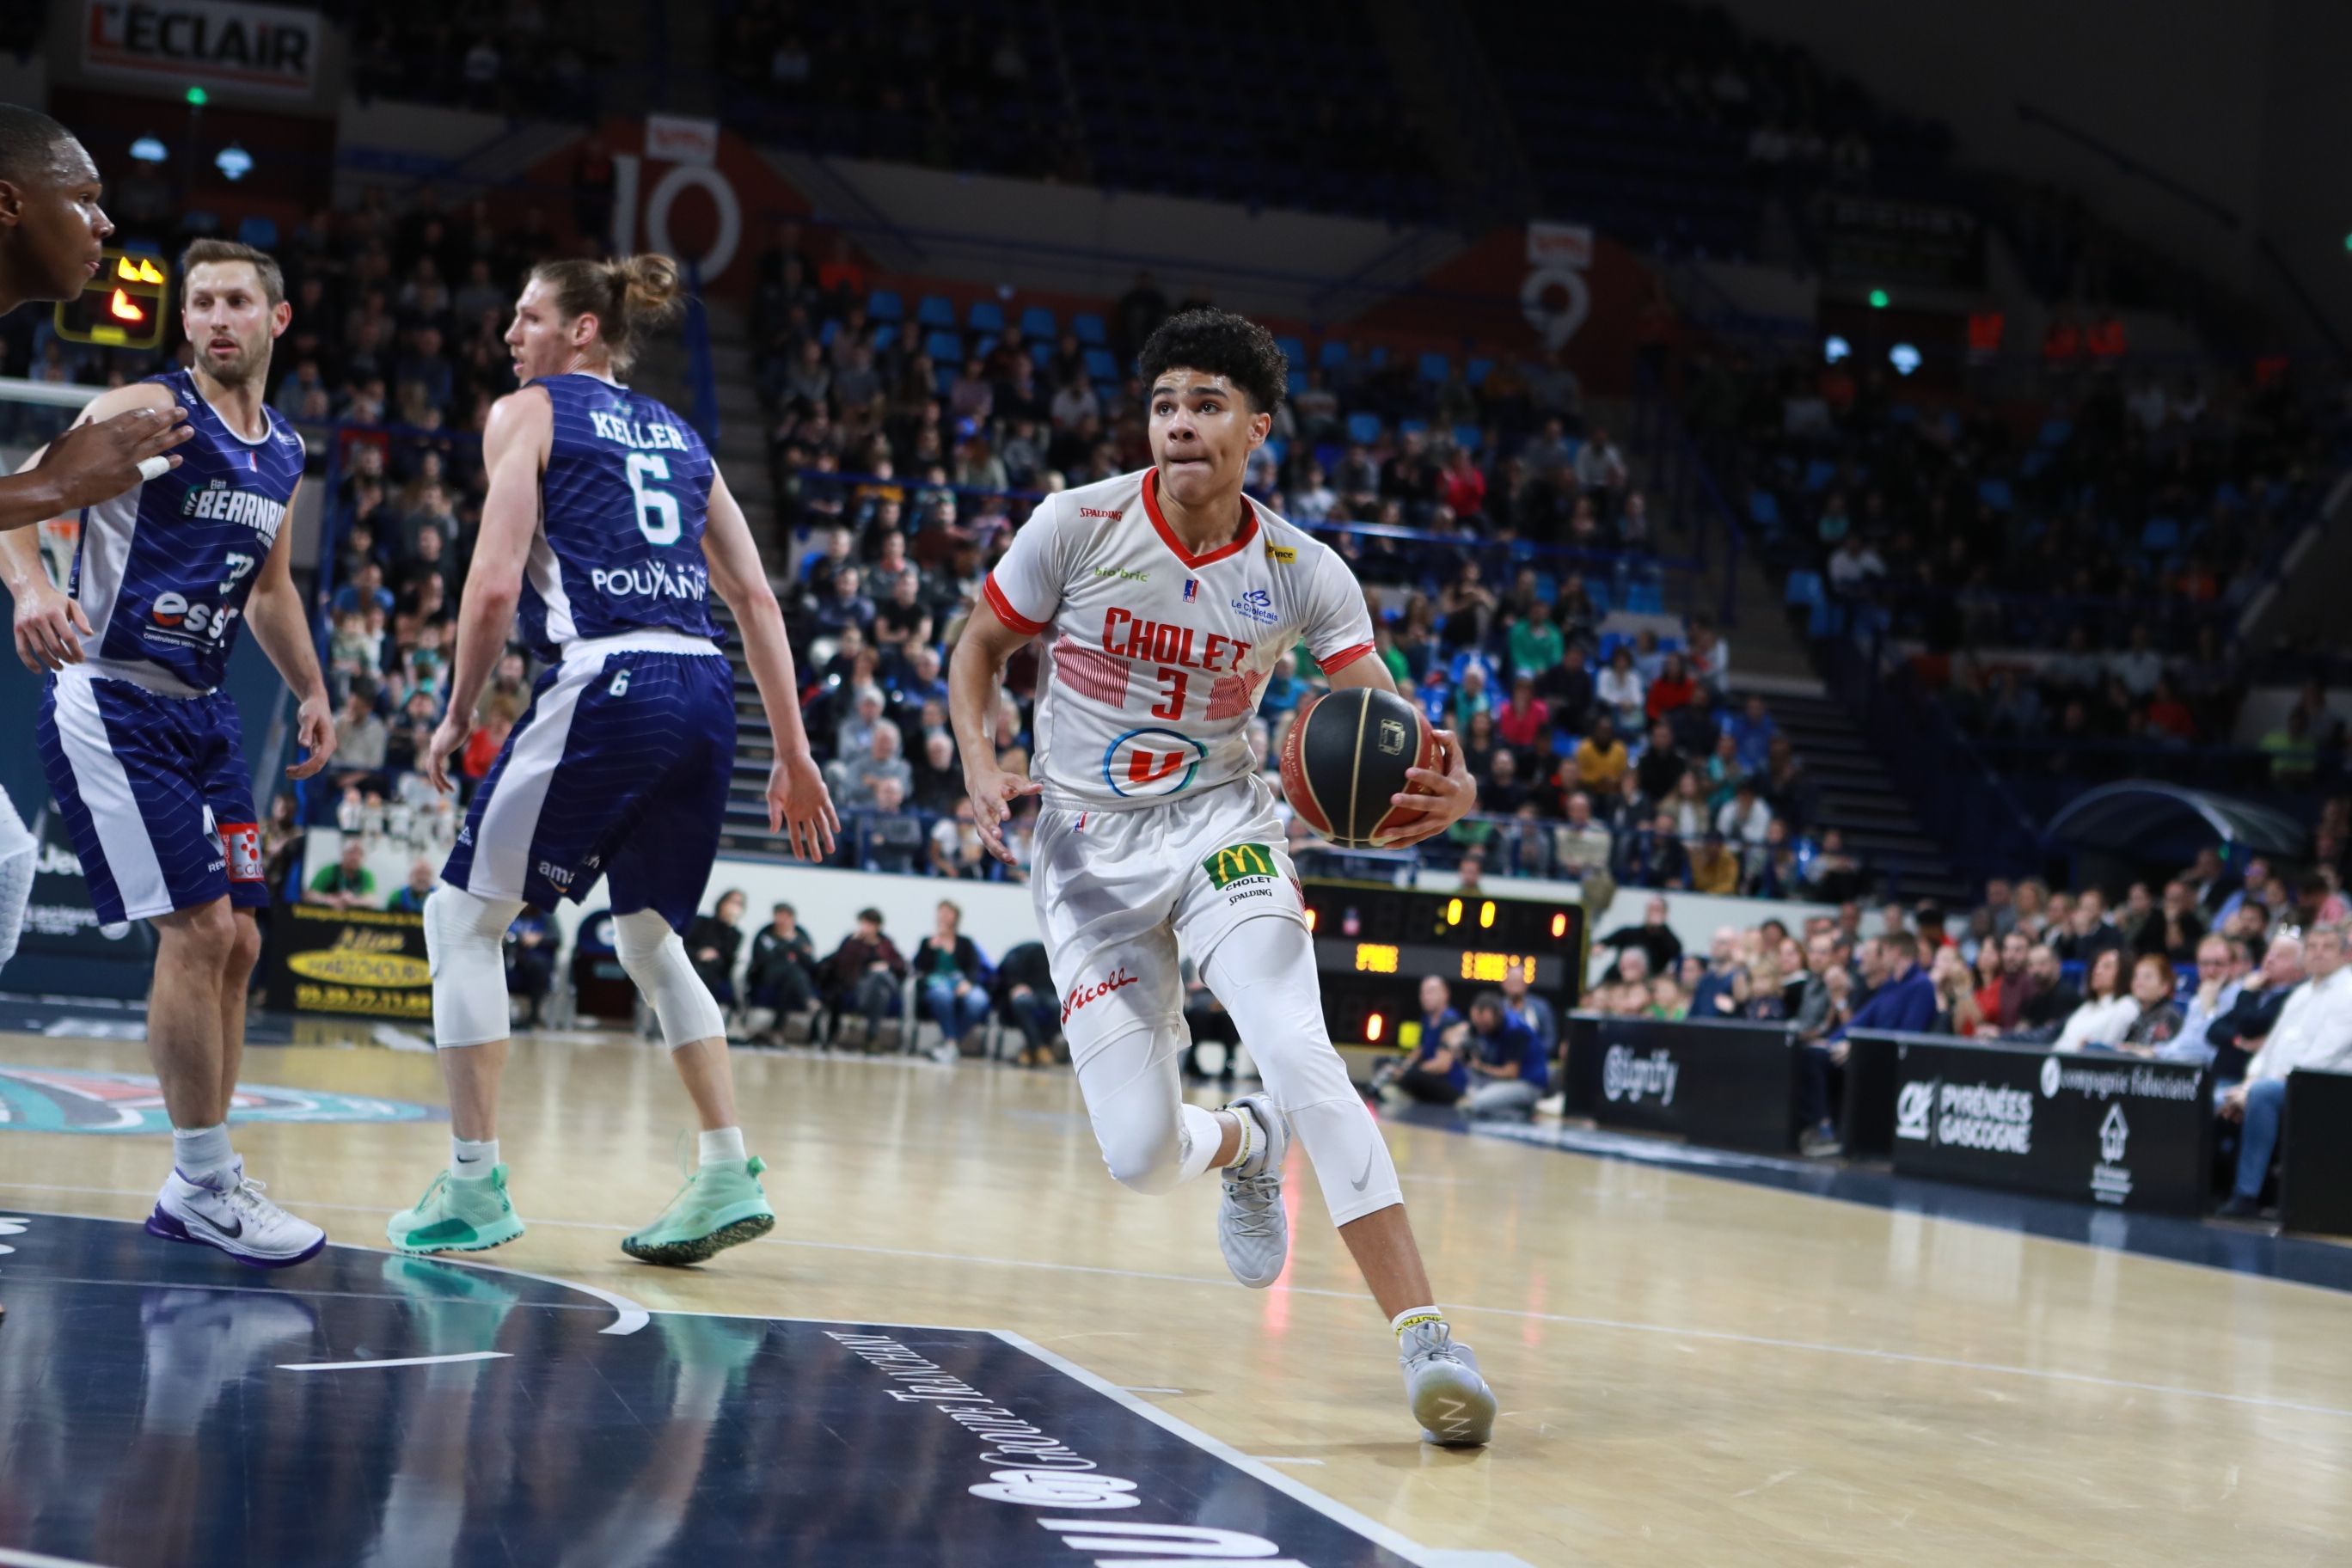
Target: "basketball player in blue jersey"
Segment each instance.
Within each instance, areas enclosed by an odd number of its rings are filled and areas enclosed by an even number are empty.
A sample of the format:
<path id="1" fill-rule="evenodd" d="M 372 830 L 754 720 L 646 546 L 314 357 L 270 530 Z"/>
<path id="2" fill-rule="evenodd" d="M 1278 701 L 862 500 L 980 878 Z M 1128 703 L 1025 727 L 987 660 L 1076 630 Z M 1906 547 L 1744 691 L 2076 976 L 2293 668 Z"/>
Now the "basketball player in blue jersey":
<path id="1" fill-rule="evenodd" d="M 446 790 L 446 762 L 468 738 L 475 705 L 517 618 L 552 665 L 481 786 L 425 913 L 436 1034 L 451 1100 L 452 1160 L 415 1207 L 393 1216 L 387 1236 L 404 1252 L 477 1251 L 521 1236 L 499 1152 L 495 1116 L 510 1024 L 499 941 L 522 906 L 583 899 L 602 876 L 608 882 L 618 959 L 651 1003 L 702 1126 L 699 1170 L 663 1215 L 621 1243 L 627 1254 L 656 1264 L 689 1265 L 769 1231 L 774 1222 L 739 1126 L 721 1015 L 679 940 L 709 880 L 735 753 L 734 682 L 707 598 L 714 590 L 732 610 L 776 743 L 767 797 L 772 831 L 785 830 L 793 854 L 814 861 L 831 851 L 839 825 L 803 730 L 784 624 L 746 522 L 699 437 L 667 406 L 620 385 L 646 333 L 677 305 L 677 272 L 667 257 L 543 263 L 530 277 L 507 339 L 522 388 L 494 405 L 483 441 L 490 489 L 461 605 L 449 706 L 424 760 L 431 781 Z"/>
<path id="2" fill-rule="evenodd" d="M 149 920 L 159 933 L 146 1038 L 173 1129 L 173 1163 L 145 1228 L 168 1239 L 212 1246 L 255 1267 L 287 1267 L 317 1254 L 324 1233 L 270 1203 L 233 1151 L 226 1123 L 241 1059 L 247 983 L 261 944 L 252 910 L 266 905 L 257 821 L 235 702 L 219 689 L 239 629 L 247 623 L 299 700 L 298 736 L 308 753 L 289 776 L 315 774 L 334 751 L 335 731 L 301 597 L 289 573 L 287 516 L 304 467 L 303 442 L 264 401 L 272 343 L 291 321 L 280 270 L 265 252 L 234 242 L 202 240 L 182 256 L 183 318 L 194 365 L 101 395 L 81 416 L 94 422 L 133 411 L 186 410 L 191 438 L 178 449 L 180 465 L 85 511 L 68 593 L 50 586 L 29 532 L 0 534 L 0 574 L 15 597 L 17 647 L 27 663 L 47 670 L 36 738 L 52 795 L 68 826 L 101 922 Z"/>

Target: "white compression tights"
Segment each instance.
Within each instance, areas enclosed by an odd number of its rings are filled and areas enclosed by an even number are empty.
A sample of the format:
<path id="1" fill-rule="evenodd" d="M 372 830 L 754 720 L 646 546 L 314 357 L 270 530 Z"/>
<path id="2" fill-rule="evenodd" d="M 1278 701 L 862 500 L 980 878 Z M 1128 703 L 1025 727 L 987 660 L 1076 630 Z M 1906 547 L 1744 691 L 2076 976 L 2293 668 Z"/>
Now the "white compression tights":
<path id="1" fill-rule="evenodd" d="M 1253 919 L 1218 945 L 1202 967 L 1202 976 L 1228 1011 L 1264 1078 L 1265 1086 L 1306 1148 L 1336 1226 L 1402 1202 L 1391 1157 L 1324 1028 L 1310 937 L 1302 926 L 1284 918 Z M 1181 1016 L 1141 1017 L 1085 1055 L 1076 1068 L 1095 1130 L 1114 1178 L 1141 1193 L 1159 1194 L 1206 1171 L 1221 1131 L 1212 1113 L 1183 1102 L 1178 1061 L 1189 1041 Z"/>

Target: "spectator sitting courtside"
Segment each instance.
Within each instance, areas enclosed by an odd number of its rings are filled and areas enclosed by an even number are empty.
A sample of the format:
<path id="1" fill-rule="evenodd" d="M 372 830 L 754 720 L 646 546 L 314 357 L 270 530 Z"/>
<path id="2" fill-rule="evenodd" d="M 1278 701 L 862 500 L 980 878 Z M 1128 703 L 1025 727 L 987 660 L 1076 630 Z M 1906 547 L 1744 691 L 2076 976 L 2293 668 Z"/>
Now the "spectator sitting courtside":
<path id="1" fill-rule="evenodd" d="M 2224 1120 L 2241 1122 L 2239 1160 L 2231 1194 L 2218 1212 L 2225 1217 L 2252 1217 L 2258 1214 L 2261 1196 L 2279 1136 L 2288 1074 L 2299 1068 L 2338 1070 L 2352 1063 L 2352 970 L 2347 969 L 2347 938 L 2341 928 L 2323 927 L 2308 932 L 2302 946 L 2309 977 L 2289 995 L 2266 1042 L 2249 1065 L 2245 1081 L 2223 1093 L 2217 1109 Z"/>

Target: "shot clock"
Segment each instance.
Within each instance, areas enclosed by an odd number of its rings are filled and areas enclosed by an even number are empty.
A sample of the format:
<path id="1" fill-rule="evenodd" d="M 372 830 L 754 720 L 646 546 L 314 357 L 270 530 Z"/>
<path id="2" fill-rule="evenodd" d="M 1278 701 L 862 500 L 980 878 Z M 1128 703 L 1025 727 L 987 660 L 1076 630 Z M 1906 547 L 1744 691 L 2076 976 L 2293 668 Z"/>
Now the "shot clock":
<path id="1" fill-rule="evenodd" d="M 1500 988 L 1507 976 L 1519 975 L 1563 1014 L 1574 1005 L 1584 957 L 1584 911 L 1575 903 L 1513 896 L 1508 889 L 1464 895 L 1416 891 L 1381 884 L 1309 879 L 1301 883 L 1319 970 L 1327 1026 L 1336 1043 L 1409 1047 L 1418 1043 L 1420 984 L 1433 973 L 1448 982 L 1456 1009 L 1465 1010 L 1475 992 Z"/>

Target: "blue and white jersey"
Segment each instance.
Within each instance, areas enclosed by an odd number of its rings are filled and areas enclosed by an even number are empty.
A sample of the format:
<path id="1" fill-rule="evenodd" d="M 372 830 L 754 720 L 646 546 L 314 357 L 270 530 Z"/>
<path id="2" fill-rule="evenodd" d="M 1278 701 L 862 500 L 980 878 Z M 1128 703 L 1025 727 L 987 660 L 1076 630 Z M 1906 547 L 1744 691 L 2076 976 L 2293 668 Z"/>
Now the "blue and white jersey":
<path id="1" fill-rule="evenodd" d="M 85 509 L 68 590 L 93 628 L 81 641 L 93 673 L 131 681 L 167 695 L 184 697 L 212 691 L 224 677 L 251 587 L 282 523 L 305 463 L 302 441 L 275 410 L 263 406 L 268 433 L 252 441 L 232 429 L 200 395 L 189 372 L 181 369 L 149 379 L 163 384 L 186 411 L 194 437 L 174 449 L 184 462 L 157 479 L 142 481 L 113 500 Z"/>
<path id="2" fill-rule="evenodd" d="M 713 475 L 712 460 L 701 438 L 664 404 L 595 376 L 575 374 L 536 380 L 552 402 L 552 439 L 543 482 L 541 515 L 527 562 L 520 616 L 528 640 L 546 657 L 569 643 L 657 627 L 715 639 L 721 631 L 709 611 L 709 575 L 701 544 Z"/>

